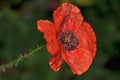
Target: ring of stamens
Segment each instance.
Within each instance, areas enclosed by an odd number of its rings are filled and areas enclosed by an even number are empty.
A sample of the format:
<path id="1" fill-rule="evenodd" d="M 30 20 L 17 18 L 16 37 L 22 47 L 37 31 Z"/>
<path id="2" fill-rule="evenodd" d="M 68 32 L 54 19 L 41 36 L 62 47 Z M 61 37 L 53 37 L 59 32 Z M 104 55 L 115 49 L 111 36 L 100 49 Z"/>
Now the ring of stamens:
<path id="1" fill-rule="evenodd" d="M 75 49 L 76 46 L 77 48 L 78 43 L 78 39 L 75 35 L 73 31 L 68 30 L 61 32 L 58 37 L 59 43 L 60 45 L 61 43 L 65 51 L 66 50 L 71 50 Z"/>

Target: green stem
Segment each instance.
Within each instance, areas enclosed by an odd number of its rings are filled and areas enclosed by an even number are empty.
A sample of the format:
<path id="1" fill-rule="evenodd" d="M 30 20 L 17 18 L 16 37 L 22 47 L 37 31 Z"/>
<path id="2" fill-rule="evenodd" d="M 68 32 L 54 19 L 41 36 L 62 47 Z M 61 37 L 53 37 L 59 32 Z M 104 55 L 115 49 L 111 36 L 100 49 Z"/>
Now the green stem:
<path id="1" fill-rule="evenodd" d="M 37 48 L 28 53 L 29 54 L 24 55 L 20 55 L 16 60 L 12 61 L 9 62 L 9 63 L 1 65 L 0 67 L 0 71 L 5 71 L 5 69 L 13 66 L 16 66 L 18 63 L 31 56 L 35 53 L 45 47 L 43 46 L 41 46 Z"/>

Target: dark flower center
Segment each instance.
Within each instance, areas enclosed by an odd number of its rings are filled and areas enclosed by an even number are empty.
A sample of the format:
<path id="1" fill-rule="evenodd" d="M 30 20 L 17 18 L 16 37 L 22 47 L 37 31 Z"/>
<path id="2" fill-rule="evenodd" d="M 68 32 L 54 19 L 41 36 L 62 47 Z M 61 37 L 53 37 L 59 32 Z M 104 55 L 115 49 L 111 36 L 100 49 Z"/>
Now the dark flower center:
<path id="1" fill-rule="evenodd" d="M 78 39 L 75 35 L 73 31 L 67 30 L 62 32 L 61 32 L 58 37 L 59 41 L 59 44 L 62 44 L 65 50 L 73 50 L 78 44 Z"/>

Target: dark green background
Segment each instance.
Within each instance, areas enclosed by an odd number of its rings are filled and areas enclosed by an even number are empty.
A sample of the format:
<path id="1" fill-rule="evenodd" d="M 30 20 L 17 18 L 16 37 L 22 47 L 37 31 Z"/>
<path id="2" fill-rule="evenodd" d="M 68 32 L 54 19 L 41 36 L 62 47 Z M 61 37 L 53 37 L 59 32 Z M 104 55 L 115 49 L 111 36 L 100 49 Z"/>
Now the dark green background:
<path id="1" fill-rule="evenodd" d="M 65 1 L 69 1 L 74 4 L 80 8 L 84 17 L 84 20 L 89 22 L 92 26 L 96 34 L 97 38 L 97 53 L 92 65 L 91 66 L 88 71 L 83 74 L 79 76 L 75 75 L 72 74 L 69 68 L 66 64 L 66 63 L 63 64 L 61 69 L 59 72 L 55 72 L 51 70 L 48 63 L 50 56 L 50 55 L 45 48 L 40 51 L 30 58 L 25 60 L 16 67 L 15 68 L 13 67 L 8 69 L 4 72 L 0 73 L 0 80 L 119 80 L 120 78 L 120 0 L 89 0 L 94 2 L 91 3 L 93 4 L 88 4 L 83 0 L 83 4 L 73 0 L 67 0 Z M 36 45 L 41 45 L 46 44 L 46 43 L 43 37 L 43 34 L 38 31 L 37 28 L 36 24 L 37 20 L 42 19 L 44 19 L 53 20 L 52 15 L 53 12 L 60 3 L 62 1 L 54 0 L 0 0 L 0 64 L 3 64 L 16 59 L 21 53 L 23 51 L 31 51 L 29 50 L 34 49 L 38 46 Z"/>

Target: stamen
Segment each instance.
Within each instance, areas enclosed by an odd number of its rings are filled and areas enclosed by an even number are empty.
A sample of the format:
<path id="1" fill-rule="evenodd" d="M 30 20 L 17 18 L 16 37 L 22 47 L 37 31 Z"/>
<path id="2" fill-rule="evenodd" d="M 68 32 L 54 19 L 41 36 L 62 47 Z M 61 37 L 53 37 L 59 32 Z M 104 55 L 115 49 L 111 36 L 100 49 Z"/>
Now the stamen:
<path id="1" fill-rule="evenodd" d="M 62 32 L 61 32 L 58 37 L 59 41 L 59 45 L 60 44 L 63 46 L 64 50 L 71 50 L 75 49 L 75 48 L 78 44 L 78 39 L 75 35 L 73 31 L 67 30 Z"/>

